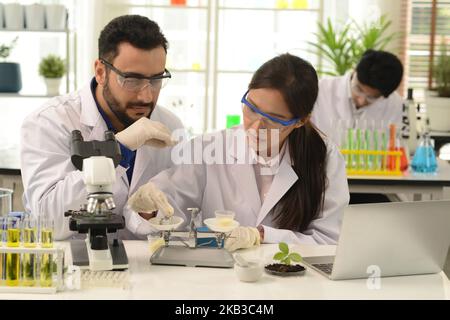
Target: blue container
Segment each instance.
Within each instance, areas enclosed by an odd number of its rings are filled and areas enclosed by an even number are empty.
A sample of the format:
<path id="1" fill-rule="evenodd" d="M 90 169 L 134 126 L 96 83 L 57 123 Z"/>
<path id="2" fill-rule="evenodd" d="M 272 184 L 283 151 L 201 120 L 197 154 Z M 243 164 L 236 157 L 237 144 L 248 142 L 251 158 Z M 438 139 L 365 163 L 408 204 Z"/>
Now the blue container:
<path id="1" fill-rule="evenodd" d="M 0 92 L 15 93 L 19 92 L 22 88 L 21 72 L 19 63 L 6 63 L 2 62 L 0 65 Z"/>
<path id="2" fill-rule="evenodd" d="M 199 247 L 218 247 L 217 240 L 215 237 L 210 237 L 212 238 L 198 238 L 197 241 L 196 245 Z M 201 231 L 206 232 L 211 232 L 211 231 L 208 227 L 204 226 L 205 227 L 200 227 L 196 229 L 201 232 Z M 223 248 L 224 244 L 223 242 L 221 247 Z"/>
<path id="3" fill-rule="evenodd" d="M 418 147 L 415 152 L 411 165 L 414 172 L 425 173 L 432 173 L 436 172 L 437 168 L 437 162 L 435 152 L 428 133 L 425 133 L 421 139 Z"/>

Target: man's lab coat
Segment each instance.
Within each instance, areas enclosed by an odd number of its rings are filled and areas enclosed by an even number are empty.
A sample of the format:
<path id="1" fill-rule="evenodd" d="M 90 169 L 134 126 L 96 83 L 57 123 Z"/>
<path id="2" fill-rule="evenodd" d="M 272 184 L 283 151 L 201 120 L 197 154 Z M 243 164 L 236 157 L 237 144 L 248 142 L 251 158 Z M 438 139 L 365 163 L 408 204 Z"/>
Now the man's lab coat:
<path id="1" fill-rule="evenodd" d="M 37 216 L 48 215 L 54 219 L 55 227 L 54 239 L 64 239 L 74 234 L 69 228 L 68 217 L 64 217 L 64 212 L 70 209 L 77 210 L 86 202 L 87 193 L 81 172 L 75 168 L 71 162 L 70 142 L 72 130 L 80 130 L 85 141 L 104 140 L 104 133 L 108 128 L 98 110 L 89 85 L 79 91 L 66 95 L 53 98 L 40 108 L 25 119 L 21 129 L 21 168 L 24 191 L 23 199 L 26 210 Z M 143 146 L 137 150 L 132 180 L 130 186 L 126 173 L 126 169 L 119 165 L 116 169 L 116 181 L 113 187 L 113 197 L 117 207 L 112 211 L 125 216 L 127 223 L 126 230 L 119 231 L 122 239 L 135 239 L 136 226 L 143 220 L 139 215 L 124 208 L 129 196 L 156 174 L 171 166 L 170 148 L 161 149 L 148 146 Z M 163 123 L 171 132 L 182 127 L 182 123 L 177 117 L 164 108 L 157 106 L 151 115 L 151 119 Z"/>
<path id="2" fill-rule="evenodd" d="M 374 125 L 379 129 L 383 120 L 383 127 L 387 128 L 390 123 L 396 124 L 399 130 L 402 119 L 402 107 L 403 101 L 400 95 L 395 91 L 386 98 L 381 98 L 368 106 L 357 109 L 351 101 L 351 97 L 350 72 L 343 76 L 338 77 L 324 78 L 319 81 L 319 93 L 312 114 L 312 121 L 320 131 L 324 133 L 330 138 L 340 147 L 343 142 L 343 126 L 355 128 L 356 120 L 361 120 L 359 125 L 364 125 L 365 120 L 370 129 Z"/>

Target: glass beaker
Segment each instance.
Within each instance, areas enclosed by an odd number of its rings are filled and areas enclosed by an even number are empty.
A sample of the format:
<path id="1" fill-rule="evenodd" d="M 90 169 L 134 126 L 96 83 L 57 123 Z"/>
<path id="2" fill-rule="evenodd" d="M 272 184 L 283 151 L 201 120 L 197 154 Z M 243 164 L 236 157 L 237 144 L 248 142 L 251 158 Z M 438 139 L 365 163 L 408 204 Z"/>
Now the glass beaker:
<path id="1" fill-rule="evenodd" d="M 217 224 L 222 227 L 228 226 L 232 225 L 235 215 L 236 214 L 232 211 L 226 210 L 216 210 L 215 212 L 215 216 L 217 220 Z"/>
<path id="2" fill-rule="evenodd" d="M 8 213 L 12 211 L 12 198 L 13 190 L 2 188 L 0 188 L 0 215 L 5 217 L 9 214 Z"/>
<path id="3" fill-rule="evenodd" d="M 22 282 L 24 286 L 34 286 L 36 283 L 36 277 L 37 273 L 36 271 L 37 267 L 36 258 L 36 254 L 32 253 L 24 253 L 22 257 Z M 38 235 L 37 228 L 37 220 L 32 216 L 28 216 L 24 218 L 22 225 L 22 239 L 24 247 L 31 248 L 36 247 L 38 242 L 37 235 Z"/>
<path id="4" fill-rule="evenodd" d="M 6 253 L 6 286 L 18 286 L 19 282 L 20 262 L 20 254 L 16 253 Z M 16 217 L 7 217 L 7 232 L 6 239 L 8 247 L 19 247 L 20 243 L 20 230 L 21 226 L 20 219 Z"/>
<path id="5" fill-rule="evenodd" d="M 427 173 L 432 173 L 436 172 L 437 168 L 437 164 L 435 152 L 428 132 L 425 132 L 422 136 L 420 140 L 412 161 L 411 166 L 414 172 Z"/>
<path id="6" fill-rule="evenodd" d="M 40 260 L 40 285 L 43 287 L 48 287 L 52 286 L 53 266 L 53 254 L 43 253 Z M 53 219 L 49 218 L 41 218 L 39 222 L 40 236 L 40 243 L 42 248 L 53 248 L 53 234 L 54 224 Z"/>

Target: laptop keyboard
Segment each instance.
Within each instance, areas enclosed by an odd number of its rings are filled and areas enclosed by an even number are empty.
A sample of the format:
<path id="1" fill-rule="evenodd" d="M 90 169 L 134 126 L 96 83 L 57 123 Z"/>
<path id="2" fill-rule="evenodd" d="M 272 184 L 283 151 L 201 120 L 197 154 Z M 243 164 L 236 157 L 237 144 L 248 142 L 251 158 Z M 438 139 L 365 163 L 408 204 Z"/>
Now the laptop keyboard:
<path id="1" fill-rule="evenodd" d="M 311 264 L 315 267 L 325 273 L 331 275 L 333 267 L 333 263 L 327 263 L 325 264 Z"/>

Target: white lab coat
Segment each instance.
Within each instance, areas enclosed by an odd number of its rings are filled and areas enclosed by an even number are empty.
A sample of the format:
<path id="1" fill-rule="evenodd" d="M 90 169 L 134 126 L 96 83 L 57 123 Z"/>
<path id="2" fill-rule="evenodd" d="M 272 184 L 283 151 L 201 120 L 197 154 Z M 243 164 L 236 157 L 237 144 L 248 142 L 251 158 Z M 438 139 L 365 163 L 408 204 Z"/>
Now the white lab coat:
<path id="1" fill-rule="evenodd" d="M 68 218 L 64 216 L 64 212 L 70 209 L 78 210 L 81 204 L 86 203 L 86 191 L 81 172 L 75 169 L 70 158 L 70 148 L 71 132 L 76 129 L 81 131 L 83 137 L 86 141 L 93 140 L 104 140 L 104 133 L 107 128 L 106 124 L 97 108 L 89 84 L 79 91 L 66 95 L 53 98 L 40 108 L 25 119 L 21 129 L 21 168 L 24 191 L 23 199 L 26 210 L 37 216 L 46 214 L 54 218 L 55 228 L 55 239 L 64 239 L 74 234 L 68 227 Z M 137 150 L 132 180 L 130 186 L 127 178 L 126 169 L 119 165 L 116 169 L 116 181 L 113 187 L 113 191 L 116 208 L 114 212 L 124 215 L 130 223 L 140 223 L 141 217 L 123 209 L 129 196 L 156 174 L 172 165 L 169 148 L 160 149 L 147 146 L 143 146 Z M 172 131 L 182 127 L 181 121 L 169 111 L 157 105 L 150 118 L 163 123 Z M 121 230 L 120 237 L 124 239 L 132 239 L 136 237 L 128 230 Z"/>
<path id="2" fill-rule="evenodd" d="M 235 163 L 231 164 L 181 164 L 164 171 L 150 180 L 163 191 L 174 208 L 175 214 L 184 218 L 186 224 L 190 218 L 185 215 L 187 208 L 192 207 L 202 208 L 202 219 L 214 217 L 214 210 L 233 210 L 236 214 L 235 219 L 243 226 L 250 226 L 255 227 L 261 224 L 265 228 L 264 243 L 276 243 L 282 241 L 290 243 L 335 244 L 339 235 L 342 213 L 349 200 L 349 194 L 344 161 L 342 156 L 333 143 L 327 143 L 327 184 L 323 209 L 319 217 L 311 222 L 307 230 L 302 233 L 275 228 L 273 221 L 273 208 L 296 181 L 298 177 L 292 168 L 288 148 L 281 162 L 264 202 L 261 202 L 254 171 L 253 164 L 240 162 L 238 158 L 240 153 L 236 151 L 235 139 L 227 139 L 222 148 L 230 154 Z M 226 135 L 233 136 L 236 129 L 223 131 L 202 137 L 198 137 L 190 142 L 191 149 L 200 144 L 202 153 L 213 154 L 206 141 L 213 141 L 215 137 L 222 138 Z M 249 149 L 245 144 L 244 156 L 248 159 Z M 151 228 L 147 222 L 147 228 L 141 228 L 151 233 Z"/>
<path id="3" fill-rule="evenodd" d="M 336 131 L 343 128 L 338 128 L 338 120 L 345 120 L 351 127 L 355 127 L 355 120 L 373 120 L 379 124 L 383 119 L 386 127 L 391 123 L 399 125 L 402 119 L 402 107 L 403 101 L 400 95 L 395 91 L 386 98 L 380 99 L 368 106 L 358 109 L 354 105 L 351 101 L 351 88 L 350 81 L 351 71 L 344 76 L 320 79 L 319 84 L 319 93 L 312 114 L 312 121 L 316 126 L 319 129 L 334 141 L 338 146 L 341 145 L 342 132 Z"/>

